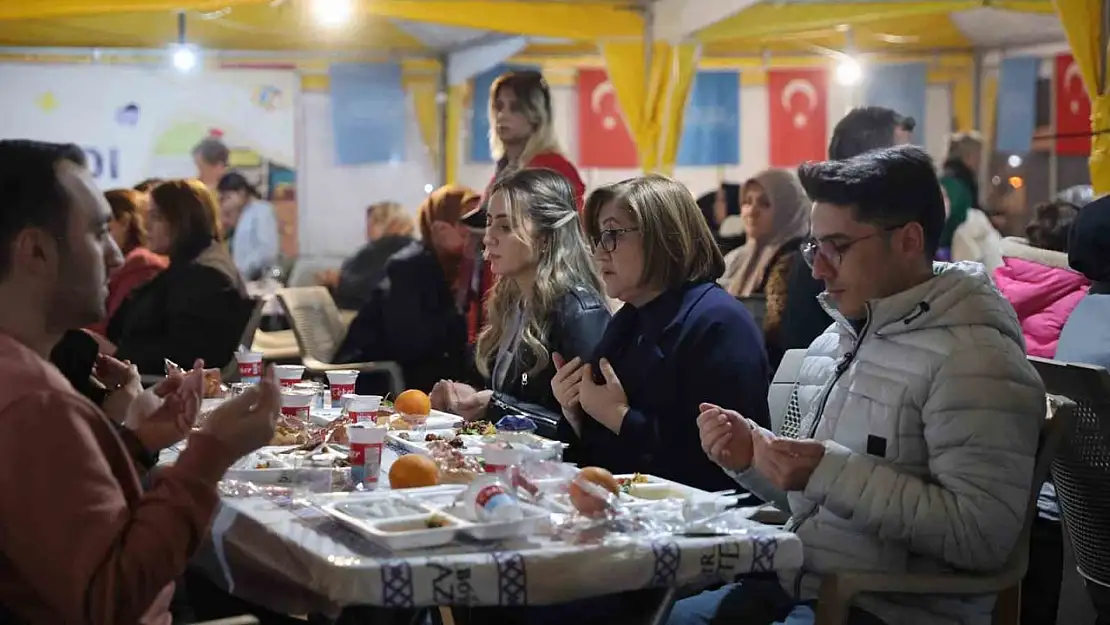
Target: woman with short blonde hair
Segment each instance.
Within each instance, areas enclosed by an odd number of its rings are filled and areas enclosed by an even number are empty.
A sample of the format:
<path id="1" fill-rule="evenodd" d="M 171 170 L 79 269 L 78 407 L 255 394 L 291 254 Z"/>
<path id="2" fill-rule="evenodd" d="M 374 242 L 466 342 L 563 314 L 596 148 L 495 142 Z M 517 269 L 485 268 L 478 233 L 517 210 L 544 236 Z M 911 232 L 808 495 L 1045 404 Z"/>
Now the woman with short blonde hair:
<path id="1" fill-rule="evenodd" d="M 388 236 L 413 237 L 415 230 L 415 221 L 412 214 L 399 203 L 392 201 L 384 201 L 370 205 L 367 209 L 367 241 L 373 241 Z"/>
<path id="2" fill-rule="evenodd" d="M 761 333 L 744 307 L 716 283 L 724 269 L 724 260 L 689 189 L 671 178 L 649 174 L 595 190 L 586 203 L 585 224 L 608 296 L 622 300 L 626 304 L 615 314 L 592 358 L 575 359 L 560 367 L 551 385 L 564 414 L 559 436 L 568 443 L 567 460 L 601 466 L 617 473 L 648 473 L 713 492 L 736 486 L 701 450 L 696 421 L 703 403 L 732 408 L 766 426 L 769 422 L 766 398 L 770 373 Z"/>

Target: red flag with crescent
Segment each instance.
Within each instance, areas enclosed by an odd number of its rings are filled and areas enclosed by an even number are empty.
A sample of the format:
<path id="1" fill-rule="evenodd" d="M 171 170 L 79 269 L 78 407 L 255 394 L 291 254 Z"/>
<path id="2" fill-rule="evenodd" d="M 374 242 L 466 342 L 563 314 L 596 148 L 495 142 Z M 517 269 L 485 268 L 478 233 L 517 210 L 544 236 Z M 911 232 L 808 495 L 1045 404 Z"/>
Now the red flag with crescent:
<path id="1" fill-rule="evenodd" d="M 1058 137 L 1056 143 L 1056 153 L 1062 155 L 1086 156 L 1090 154 L 1091 146 L 1091 105 L 1079 66 L 1070 54 L 1056 56 L 1055 72 L 1056 130 Z"/>
<path id="2" fill-rule="evenodd" d="M 768 71 L 768 83 L 770 130 L 769 134 L 770 150 L 769 159 L 771 167 L 793 167 L 805 161 L 826 159 L 827 126 L 828 122 L 827 103 L 827 70 L 806 68 L 774 70 Z"/>
<path id="3" fill-rule="evenodd" d="M 578 165 L 583 168 L 638 168 L 637 152 L 622 115 L 615 91 L 604 69 L 585 68 L 579 70 L 577 79 L 578 99 L 578 142 L 579 146 Z"/>

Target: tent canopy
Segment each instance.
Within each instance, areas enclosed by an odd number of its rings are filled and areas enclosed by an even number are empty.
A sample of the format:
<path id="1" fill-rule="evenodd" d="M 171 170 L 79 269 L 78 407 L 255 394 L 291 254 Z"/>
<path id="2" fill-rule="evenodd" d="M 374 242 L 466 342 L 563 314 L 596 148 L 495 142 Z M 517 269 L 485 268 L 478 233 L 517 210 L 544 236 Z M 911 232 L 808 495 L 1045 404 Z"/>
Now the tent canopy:
<path id="1" fill-rule="evenodd" d="M 595 53 L 597 42 L 643 38 L 646 18 L 660 5 L 640 0 L 356 0 L 356 14 L 347 26 L 329 30 L 316 24 L 309 12 L 310 0 L 24 0 L 0 3 L 0 47 L 160 48 L 177 40 L 177 10 L 185 10 L 187 41 L 207 49 L 379 53 L 403 56 L 438 55 L 516 35 L 529 38 L 525 54 L 542 55 Z M 821 49 L 843 50 L 846 46 L 862 53 L 921 53 L 927 51 L 965 51 L 975 48 L 1008 47 L 1063 41 L 1063 33 L 1050 0 L 939 0 L 848 2 L 837 0 L 713 0 L 739 9 L 733 14 L 683 38 L 703 43 L 702 57 L 756 55 L 766 52 L 802 54 Z M 682 3 L 685 11 L 700 11 L 706 0 L 657 0 L 661 3 Z"/>

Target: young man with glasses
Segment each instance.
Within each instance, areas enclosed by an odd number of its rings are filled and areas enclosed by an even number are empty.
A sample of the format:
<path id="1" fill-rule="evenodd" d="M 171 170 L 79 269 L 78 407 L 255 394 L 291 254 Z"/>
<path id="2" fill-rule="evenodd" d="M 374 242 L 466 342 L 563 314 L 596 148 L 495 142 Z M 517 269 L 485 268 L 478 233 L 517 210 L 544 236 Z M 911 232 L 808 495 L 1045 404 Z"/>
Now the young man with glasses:
<path id="1" fill-rule="evenodd" d="M 826 286 L 821 302 L 835 323 L 809 347 L 780 433 L 771 433 L 726 407 L 706 406 L 698 420 L 703 450 L 742 485 L 792 515 L 787 527 L 804 541 L 805 563 L 800 571 L 780 573 L 778 580 L 746 581 L 678 603 L 671 624 L 707 623 L 711 621 L 812 624 L 822 574 L 861 570 L 899 575 L 915 572 L 998 571 L 1010 556 L 1023 524 L 1045 404 L 1043 385 L 1026 358 L 1022 333 L 1012 308 L 992 285 L 981 265 L 933 263 L 944 222 L 943 201 L 931 159 L 918 147 L 902 146 L 870 152 L 852 159 L 802 165 L 799 178 L 814 202 L 811 236 L 803 255 Z M 990 623 L 993 597 L 862 595 L 855 599 L 850 625 Z M 762 620 L 748 612 L 756 595 L 765 611 Z"/>

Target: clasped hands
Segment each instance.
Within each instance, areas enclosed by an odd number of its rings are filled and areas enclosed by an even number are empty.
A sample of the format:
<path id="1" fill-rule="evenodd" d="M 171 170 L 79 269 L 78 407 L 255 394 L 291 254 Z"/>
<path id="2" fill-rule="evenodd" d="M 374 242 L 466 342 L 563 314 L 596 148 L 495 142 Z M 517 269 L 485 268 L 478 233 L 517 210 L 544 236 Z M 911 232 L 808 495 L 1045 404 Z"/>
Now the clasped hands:
<path id="1" fill-rule="evenodd" d="M 599 368 L 604 380 L 603 384 L 595 384 L 592 366 L 583 362 L 580 358 L 576 357 L 568 362 L 559 353 L 553 353 L 552 358 L 557 370 L 551 384 L 553 393 L 562 408 L 564 416 L 568 422 L 576 431 L 580 431 L 582 419 L 586 414 L 613 432 L 619 434 L 625 417 L 630 409 L 627 396 L 622 384 L 611 364 L 607 359 L 602 358 L 599 363 Z"/>
<path id="2" fill-rule="evenodd" d="M 93 375 L 108 391 L 102 405 L 103 412 L 113 421 L 122 424 L 134 433 L 147 452 L 156 452 L 180 441 L 188 435 L 196 421 L 203 392 L 203 361 L 198 360 L 193 370 L 185 373 L 172 369 L 165 379 L 150 389 L 143 390 L 138 369 L 128 361 L 121 361 L 111 356 L 99 354 L 94 365 Z"/>
<path id="3" fill-rule="evenodd" d="M 753 425 L 737 412 L 725 409 L 713 404 L 702 403 L 697 421 L 702 449 L 711 460 L 723 468 L 737 472 L 753 468 L 776 487 L 784 491 L 803 491 L 824 455 L 824 445 L 819 441 L 808 439 L 792 439 L 779 437 Z"/>

